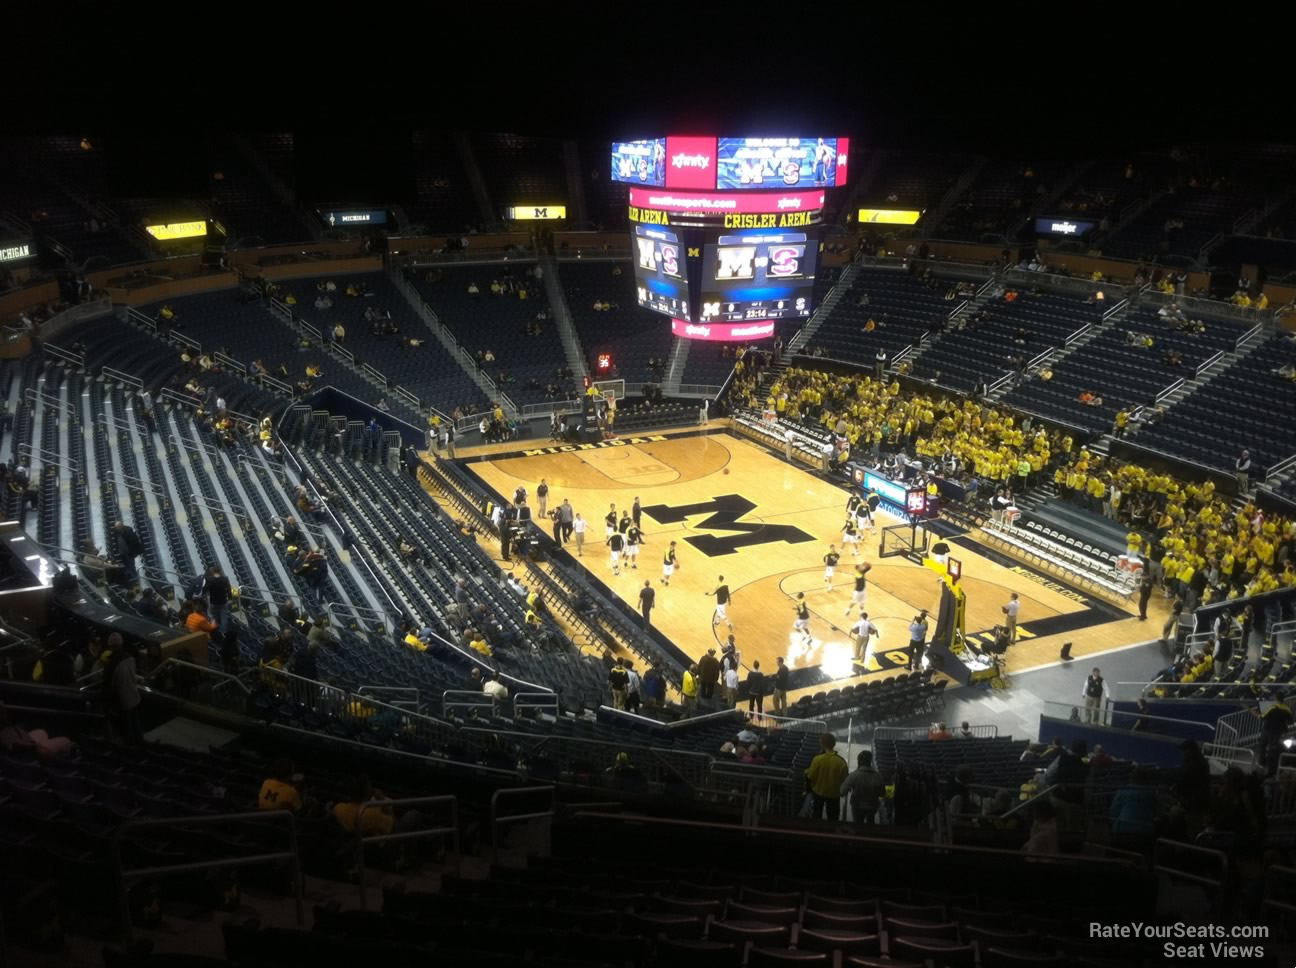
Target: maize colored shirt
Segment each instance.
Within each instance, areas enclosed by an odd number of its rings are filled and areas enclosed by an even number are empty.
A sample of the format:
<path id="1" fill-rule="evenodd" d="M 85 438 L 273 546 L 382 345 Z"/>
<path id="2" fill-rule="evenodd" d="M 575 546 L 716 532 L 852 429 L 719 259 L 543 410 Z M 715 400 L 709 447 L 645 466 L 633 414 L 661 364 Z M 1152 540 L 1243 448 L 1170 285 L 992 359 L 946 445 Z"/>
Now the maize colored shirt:
<path id="1" fill-rule="evenodd" d="M 839 798 L 841 786 L 849 772 L 847 765 L 844 759 L 834 751 L 819 753 L 812 761 L 805 774 L 811 791 L 817 796 L 828 799 Z"/>
<path id="2" fill-rule="evenodd" d="M 390 834 L 394 828 L 394 815 L 376 806 L 369 806 L 364 810 L 362 822 L 363 828 L 362 833 L 369 835 Z M 360 805 L 352 802 L 341 802 L 334 806 L 333 813 L 336 820 L 343 829 L 349 832 L 355 832 Z"/>
<path id="3" fill-rule="evenodd" d="M 262 810 L 287 809 L 295 813 L 301 810 L 303 805 L 300 793 L 293 785 L 271 778 L 264 781 L 258 797 L 258 808 Z"/>
<path id="4" fill-rule="evenodd" d="M 683 673 L 682 684 L 682 689 L 683 695 L 690 697 L 696 696 L 698 691 L 697 679 L 687 670 Z"/>

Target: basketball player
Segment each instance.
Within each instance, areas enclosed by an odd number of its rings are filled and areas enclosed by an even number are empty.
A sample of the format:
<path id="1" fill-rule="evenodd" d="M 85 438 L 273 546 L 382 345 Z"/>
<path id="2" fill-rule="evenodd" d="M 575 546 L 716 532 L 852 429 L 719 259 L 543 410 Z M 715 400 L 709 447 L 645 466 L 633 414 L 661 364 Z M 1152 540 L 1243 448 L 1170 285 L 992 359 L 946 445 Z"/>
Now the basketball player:
<path id="1" fill-rule="evenodd" d="M 638 526 L 633 524 L 625 534 L 626 544 L 626 558 L 632 568 L 637 570 L 637 560 L 642 539 L 642 534 Z"/>
<path id="2" fill-rule="evenodd" d="M 619 563 L 624 544 L 624 537 L 619 533 L 615 531 L 609 535 L 605 543 L 610 547 L 610 559 L 614 575 L 620 575 Z"/>
<path id="3" fill-rule="evenodd" d="M 676 555 L 676 541 L 671 541 L 664 555 L 663 562 L 663 576 L 661 581 L 664 586 L 669 586 L 670 579 L 674 571 L 677 562 Z"/>
<path id="4" fill-rule="evenodd" d="M 623 510 L 622 514 L 617 526 L 617 529 L 623 536 L 627 534 L 633 522 L 628 511 Z"/>
<path id="5" fill-rule="evenodd" d="M 805 593 L 801 592 L 797 594 L 796 607 L 796 619 L 794 625 L 794 632 L 798 633 L 804 638 L 804 645 L 808 647 L 813 641 L 809 630 L 810 616 L 808 605 L 805 601 Z"/>
<path id="6" fill-rule="evenodd" d="M 853 515 L 847 518 L 842 530 L 843 534 L 842 536 L 844 551 L 848 547 L 853 557 L 859 557 L 859 531 L 856 519 Z"/>
<path id="7" fill-rule="evenodd" d="M 863 501 L 862 496 L 856 491 L 852 491 L 848 499 L 846 507 L 846 513 L 849 518 L 855 518 Z"/>
<path id="8" fill-rule="evenodd" d="M 851 633 L 855 638 L 854 660 L 866 664 L 871 654 L 871 644 L 870 639 L 879 637 L 879 629 L 870 621 L 866 612 L 861 612 L 859 619 L 851 629 Z"/>
<path id="9" fill-rule="evenodd" d="M 845 610 L 844 615 L 849 616 L 853 608 L 858 606 L 863 614 L 863 608 L 866 602 L 867 593 L 866 586 L 867 582 L 866 577 L 867 573 L 872 567 L 870 563 L 864 562 L 855 566 L 854 577 L 854 587 L 852 601 Z"/>
<path id="10" fill-rule="evenodd" d="M 729 587 L 724 582 L 724 575 L 719 575 L 717 586 L 713 592 L 703 594 L 715 596 L 716 603 L 712 621 L 712 628 L 719 622 L 724 621 L 728 627 L 732 631 L 734 626 L 727 618 L 727 605 L 731 597 Z"/>
<path id="11" fill-rule="evenodd" d="M 835 573 L 835 567 L 840 559 L 840 555 L 836 550 L 834 545 L 830 545 L 829 551 L 824 555 L 823 560 L 825 565 L 824 580 L 828 591 L 832 592 L 832 580 Z"/>
<path id="12" fill-rule="evenodd" d="M 611 504 L 609 513 L 605 515 L 605 522 L 606 528 L 605 533 L 605 537 L 610 537 L 617 529 L 617 517 L 615 504 Z"/>
<path id="13" fill-rule="evenodd" d="M 871 489 L 860 509 L 859 514 L 861 520 L 861 524 L 871 533 L 876 533 L 874 517 L 874 513 L 880 505 L 881 500 L 879 495 Z"/>

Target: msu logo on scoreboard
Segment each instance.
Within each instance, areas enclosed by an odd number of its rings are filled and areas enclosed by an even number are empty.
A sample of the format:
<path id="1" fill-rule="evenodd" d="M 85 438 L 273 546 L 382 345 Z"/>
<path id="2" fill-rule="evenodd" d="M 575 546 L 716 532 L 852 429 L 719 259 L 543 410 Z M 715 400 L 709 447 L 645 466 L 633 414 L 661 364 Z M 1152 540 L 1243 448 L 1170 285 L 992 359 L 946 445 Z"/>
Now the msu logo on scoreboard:
<path id="1" fill-rule="evenodd" d="M 784 279 L 800 278 L 805 248 L 804 245 L 779 245 L 770 247 L 768 254 L 767 276 L 775 278 Z"/>

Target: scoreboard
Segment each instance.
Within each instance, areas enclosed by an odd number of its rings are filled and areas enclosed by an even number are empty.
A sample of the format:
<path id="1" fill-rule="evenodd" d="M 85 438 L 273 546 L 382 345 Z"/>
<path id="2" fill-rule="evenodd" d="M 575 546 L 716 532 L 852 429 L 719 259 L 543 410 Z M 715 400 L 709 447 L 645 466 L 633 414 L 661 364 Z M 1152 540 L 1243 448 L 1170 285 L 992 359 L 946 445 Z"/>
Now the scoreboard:
<path id="1" fill-rule="evenodd" d="M 673 318 L 681 335 L 711 339 L 728 324 L 743 324 L 745 339 L 772 335 L 774 320 L 808 318 L 814 310 L 813 300 L 825 195 L 823 189 L 752 192 L 689 192 L 642 186 L 629 189 L 629 200 L 637 305 Z"/>
<path id="2" fill-rule="evenodd" d="M 638 305 L 674 317 L 689 318 L 689 298 L 685 251 L 676 232 L 666 228 L 639 225 L 635 227 L 634 270 Z"/>
<path id="3" fill-rule="evenodd" d="M 705 244 L 702 261 L 702 284 L 699 317 L 702 321 L 738 322 L 808 317 L 812 310 L 818 236 L 797 232 L 756 232 L 719 234 Z"/>

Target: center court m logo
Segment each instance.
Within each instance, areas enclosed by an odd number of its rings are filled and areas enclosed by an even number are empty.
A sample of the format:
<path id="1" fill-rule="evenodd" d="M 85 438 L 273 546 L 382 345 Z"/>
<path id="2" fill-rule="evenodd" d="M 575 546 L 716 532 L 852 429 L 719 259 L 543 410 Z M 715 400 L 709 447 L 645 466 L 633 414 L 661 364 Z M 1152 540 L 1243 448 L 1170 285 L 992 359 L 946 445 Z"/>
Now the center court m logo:
<path id="1" fill-rule="evenodd" d="M 643 513 L 660 524 L 684 522 L 688 517 L 710 512 L 709 516 L 698 524 L 698 528 L 734 532 L 723 536 L 704 534 L 686 537 L 685 541 L 710 557 L 729 555 L 744 547 L 778 542 L 801 543 L 815 540 L 813 536 L 791 525 L 769 525 L 759 522 L 740 522 L 740 518 L 756 508 L 755 504 L 737 494 L 715 496 L 708 502 L 679 506 L 657 505 L 642 507 Z"/>

